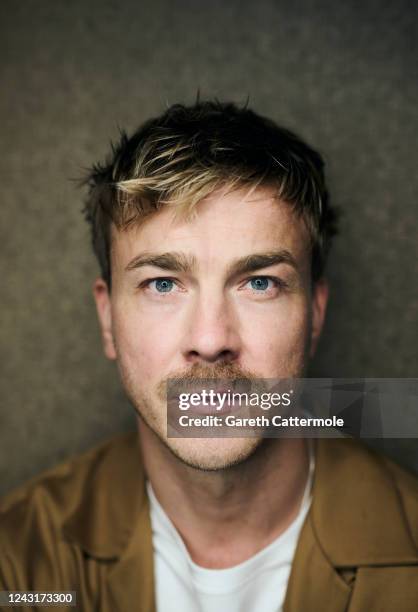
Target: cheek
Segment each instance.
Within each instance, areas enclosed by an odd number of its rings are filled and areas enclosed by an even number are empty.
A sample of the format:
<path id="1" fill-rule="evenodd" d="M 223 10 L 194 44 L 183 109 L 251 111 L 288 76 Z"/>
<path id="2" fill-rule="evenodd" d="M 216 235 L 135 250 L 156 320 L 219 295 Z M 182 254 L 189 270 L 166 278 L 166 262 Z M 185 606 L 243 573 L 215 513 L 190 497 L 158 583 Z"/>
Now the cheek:
<path id="1" fill-rule="evenodd" d="M 310 319 L 307 301 L 302 298 L 289 300 L 287 304 L 283 303 L 280 307 L 267 310 L 261 315 L 243 322 L 243 331 L 245 328 L 245 345 L 249 354 L 259 370 L 266 377 L 278 377 L 278 372 L 285 373 L 295 373 L 299 372 L 306 359 L 309 344 L 310 332 Z"/>
<path id="2" fill-rule="evenodd" d="M 130 303 L 122 302 L 114 306 L 113 317 L 113 331 L 120 367 L 138 382 L 145 384 L 153 383 L 161 378 L 161 373 L 165 371 L 177 346 L 176 327 L 169 318 L 159 316 L 159 313 L 144 312 L 132 307 Z"/>

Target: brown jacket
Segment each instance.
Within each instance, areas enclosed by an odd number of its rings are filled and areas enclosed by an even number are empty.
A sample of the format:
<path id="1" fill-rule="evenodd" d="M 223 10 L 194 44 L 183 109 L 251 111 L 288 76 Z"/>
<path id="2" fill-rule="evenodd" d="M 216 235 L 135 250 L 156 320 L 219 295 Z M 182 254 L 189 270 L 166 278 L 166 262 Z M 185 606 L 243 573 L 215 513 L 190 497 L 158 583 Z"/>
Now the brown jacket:
<path id="1" fill-rule="evenodd" d="M 136 434 L 128 434 L 114 439 L 87 453 L 48 472 L 8 496 L 1 504 L 0 525 L 0 590 L 77 591 L 77 610 L 109 612 L 155 612 L 152 542 L 148 505 Z M 318 440 L 312 505 L 301 532 L 291 573 L 284 608 L 286 612 L 416 612 L 418 608 L 418 489 L 416 478 L 353 440 Z"/>

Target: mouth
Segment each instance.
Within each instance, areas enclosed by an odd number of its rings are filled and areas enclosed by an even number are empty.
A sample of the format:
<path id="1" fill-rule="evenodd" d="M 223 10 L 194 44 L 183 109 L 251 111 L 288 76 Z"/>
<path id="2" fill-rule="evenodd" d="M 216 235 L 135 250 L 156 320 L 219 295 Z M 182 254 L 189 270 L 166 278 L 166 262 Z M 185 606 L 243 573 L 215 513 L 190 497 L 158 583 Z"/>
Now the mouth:
<path id="1" fill-rule="evenodd" d="M 224 416 L 248 409 L 246 398 L 236 397 L 245 391 L 241 388 L 239 390 L 229 387 L 225 387 L 213 388 L 212 385 L 210 389 L 195 389 L 194 393 L 195 397 L 192 402 L 192 396 L 190 396 L 187 407 L 187 412 L 192 415 L 203 416 L 212 415 Z M 169 404 L 169 409 L 182 410 L 186 410 L 186 408 L 181 409 L 180 396 L 178 395 L 170 399 Z"/>
<path id="2" fill-rule="evenodd" d="M 244 417 L 250 408 L 246 398 L 251 391 L 254 384 L 254 379 L 235 377 L 237 378 L 218 378 L 172 379 L 172 385 L 167 386 L 167 404 L 168 418 L 176 420 L 179 414 L 187 414 L 199 417 L 210 416 L 217 416 L 222 417 L 232 414 L 241 413 Z"/>
<path id="3" fill-rule="evenodd" d="M 215 391 L 215 400 L 210 402 L 202 403 L 204 402 L 199 403 L 196 405 L 191 406 L 189 412 L 200 416 L 212 415 L 216 415 L 223 416 L 230 413 L 234 410 L 234 406 L 227 403 L 227 396 L 228 390 L 223 390 Z"/>

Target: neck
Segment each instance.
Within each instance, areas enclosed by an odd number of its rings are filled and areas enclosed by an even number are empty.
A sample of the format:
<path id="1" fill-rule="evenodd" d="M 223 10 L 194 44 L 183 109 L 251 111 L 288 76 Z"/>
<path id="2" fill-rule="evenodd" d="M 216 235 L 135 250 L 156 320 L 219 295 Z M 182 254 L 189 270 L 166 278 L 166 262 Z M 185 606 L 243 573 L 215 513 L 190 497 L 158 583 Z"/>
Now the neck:
<path id="1" fill-rule="evenodd" d="M 238 465 L 218 471 L 205 471 L 188 466 L 172 454 L 162 441 L 141 420 L 139 430 L 145 470 L 160 504 L 180 534 L 194 562 L 203 567 L 219 569 L 239 564 L 254 555 L 278 537 L 291 523 L 298 513 L 307 481 L 309 466 L 309 454 L 305 439 L 264 439 L 250 457 Z"/>

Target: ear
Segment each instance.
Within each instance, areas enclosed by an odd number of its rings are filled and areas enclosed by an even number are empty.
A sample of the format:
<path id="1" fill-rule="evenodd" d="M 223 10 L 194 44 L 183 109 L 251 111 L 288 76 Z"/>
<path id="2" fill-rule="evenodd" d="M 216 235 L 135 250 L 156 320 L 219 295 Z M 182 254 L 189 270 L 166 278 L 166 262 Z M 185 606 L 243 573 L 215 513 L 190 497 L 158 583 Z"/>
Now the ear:
<path id="1" fill-rule="evenodd" d="M 315 353 L 324 323 L 325 316 L 329 293 L 329 288 L 328 283 L 324 277 L 314 283 L 312 291 L 313 291 L 312 298 L 312 319 L 311 334 L 310 357 L 312 357 Z"/>
<path id="2" fill-rule="evenodd" d="M 108 359 L 115 360 L 117 356 L 113 337 L 112 326 L 112 315 L 110 293 L 106 282 L 101 278 L 97 278 L 93 286 L 93 290 L 99 322 L 101 330 L 104 353 Z"/>

